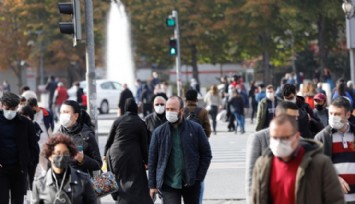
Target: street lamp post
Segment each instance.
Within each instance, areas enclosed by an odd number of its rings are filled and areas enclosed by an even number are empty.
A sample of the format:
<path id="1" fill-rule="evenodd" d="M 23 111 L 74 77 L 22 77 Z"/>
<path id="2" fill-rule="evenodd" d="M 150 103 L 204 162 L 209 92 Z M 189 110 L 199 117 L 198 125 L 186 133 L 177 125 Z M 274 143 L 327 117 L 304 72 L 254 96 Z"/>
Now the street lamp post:
<path id="1" fill-rule="evenodd" d="M 355 0 L 344 0 L 343 5 L 342 3 L 342 8 L 345 14 L 346 18 L 346 31 L 347 45 L 348 50 L 349 48 L 350 60 L 350 61 L 351 81 L 355 82 L 355 32 L 355 25 L 354 10 Z"/>

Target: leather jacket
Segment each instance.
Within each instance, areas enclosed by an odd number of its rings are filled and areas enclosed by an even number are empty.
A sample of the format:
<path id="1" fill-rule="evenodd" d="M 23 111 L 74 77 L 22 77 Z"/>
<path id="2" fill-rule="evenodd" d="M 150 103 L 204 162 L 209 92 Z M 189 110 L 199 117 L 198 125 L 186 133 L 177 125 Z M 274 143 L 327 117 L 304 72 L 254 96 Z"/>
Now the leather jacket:
<path id="1" fill-rule="evenodd" d="M 66 198 L 65 204 L 96 204 L 96 195 L 89 180 L 88 174 L 82 172 L 69 167 L 68 171 L 69 175 L 69 180 L 67 177 L 64 183 L 62 191 L 66 194 Z M 52 175 L 52 170 L 48 168 L 47 174 L 43 176 L 38 178 L 34 181 L 32 192 L 32 197 L 31 204 L 54 204 L 55 198 L 57 191 L 56 183 Z"/>

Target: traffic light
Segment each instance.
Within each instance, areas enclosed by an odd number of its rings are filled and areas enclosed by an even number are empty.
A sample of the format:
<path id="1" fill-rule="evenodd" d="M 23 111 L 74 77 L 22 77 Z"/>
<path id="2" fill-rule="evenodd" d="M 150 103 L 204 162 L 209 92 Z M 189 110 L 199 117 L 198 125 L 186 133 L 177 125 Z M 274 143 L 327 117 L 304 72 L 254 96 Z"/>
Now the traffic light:
<path id="1" fill-rule="evenodd" d="M 72 16 L 72 21 L 70 22 L 60 22 L 59 24 L 60 32 L 64 34 L 72 34 L 73 36 L 73 46 L 76 46 L 77 42 L 77 40 L 81 40 L 81 27 L 80 4 L 80 0 L 72 0 L 72 2 L 66 2 L 58 3 L 58 8 L 60 13 L 63 14 L 68 14 Z"/>
<path id="2" fill-rule="evenodd" d="M 167 27 L 175 27 L 176 25 L 176 21 L 175 17 L 174 17 L 171 15 L 169 15 L 166 19 L 166 23 Z"/>
<path id="3" fill-rule="evenodd" d="M 173 56 L 176 56 L 178 52 L 177 49 L 177 40 L 175 38 L 171 38 L 169 41 L 169 54 Z"/>

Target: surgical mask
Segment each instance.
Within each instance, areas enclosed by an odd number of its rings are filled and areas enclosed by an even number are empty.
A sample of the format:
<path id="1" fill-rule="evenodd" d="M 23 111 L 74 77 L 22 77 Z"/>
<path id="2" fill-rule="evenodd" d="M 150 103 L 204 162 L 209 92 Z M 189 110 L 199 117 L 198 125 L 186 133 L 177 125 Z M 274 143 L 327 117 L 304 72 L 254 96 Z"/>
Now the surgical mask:
<path id="1" fill-rule="evenodd" d="M 291 139 L 285 140 L 275 139 L 271 137 L 270 140 L 270 144 L 269 146 L 271 150 L 274 155 L 274 156 L 282 158 L 287 157 L 291 155 L 293 151 L 292 146 L 292 141 Z"/>
<path id="2" fill-rule="evenodd" d="M 165 110 L 165 106 L 163 105 L 156 105 L 155 104 L 154 109 L 157 114 L 163 114 Z"/>
<path id="3" fill-rule="evenodd" d="M 330 115 L 328 121 L 330 126 L 334 129 L 339 130 L 343 128 L 345 124 L 345 122 L 344 124 L 341 120 L 343 119 L 339 116 L 334 116 Z"/>
<path id="4" fill-rule="evenodd" d="M 173 123 L 177 122 L 179 120 L 178 113 L 178 112 L 167 111 L 166 114 L 166 118 L 168 122 Z"/>
<path id="5" fill-rule="evenodd" d="M 271 100 L 275 99 L 274 98 L 274 93 L 266 92 L 266 97 Z"/>
<path id="6" fill-rule="evenodd" d="M 72 121 L 70 120 L 70 116 L 72 116 L 68 113 L 64 113 L 60 114 L 60 116 L 59 121 L 62 126 L 66 127 L 66 128 L 71 126 L 72 125 Z"/>
<path id="7" fill-rule="evenodd" d="M 293 97 L 293 99 L 289 100 L 288 99 L 284 99 L 284 101 L 288 102 L 292 102 L 292 103 L 296 104 L 297 99 L 295 98 L 297 97 Z"/>
<path id="8" fill-rule="evenodd" d="M 17 113 L 17 111 L 15 110 L 5 110 L 4 108 L 3 113 L 4 116 L 7 120 L 11 120 L 15 118 Z"/>
<path id="9" fill-rule="evenodd" d="M 53 158 L 53 162 L 52 162 L 54 166 L 61 169 L 65 169 L 69 166 L 70 160 L 70 156 L 68 155 L 62 155 L 58 156 L 54 156 Z"/>

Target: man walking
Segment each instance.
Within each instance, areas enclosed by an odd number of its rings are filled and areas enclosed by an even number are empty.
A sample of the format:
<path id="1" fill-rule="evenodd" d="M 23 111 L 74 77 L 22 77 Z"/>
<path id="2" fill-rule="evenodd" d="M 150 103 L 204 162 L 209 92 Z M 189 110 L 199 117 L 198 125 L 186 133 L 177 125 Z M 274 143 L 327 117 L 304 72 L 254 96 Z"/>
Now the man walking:
<path id="1" fill-rule="evenodd" d="M 150 194 L 152 199 L 159 189 L 162 193 L 164 203 L 173 204 L 181 204 L 181 198 L 182 196 L 185 204 L 198 204 L 200 195 L 200 182 L 204 180 L 212 158 L 211 149 L 206 135 L 200 125 L 192 121 L 183 119 L 184 109 L 183 100 L 177 96 L 171 96 L 166 103 L 166 117 L 168 121 L 156 129 L 153 133 L 149 151 L 149 160 L 148 164 L 149 172 L 149 182 Z"/>
<path id="2" fill-rule="evenodd" d="M 307 203 L 318 204 L 340 204 L 344 203 L 344 198 L 342 194 L 340 185 L 334 168 L 329 158 L 322 154 L 322 145 L 312 140 L 300 140 L 300 134 L 298 131 L 298 124 L 294 117 L 284 115 L 280 115 L 273 119 L 270 124 L 270 146 L 257 161 L 255 167 L 253 174 L 252 190 L 251 195 L 251 203 L 272 203 L 303 204 Z"/>
<path id="3" fill-rule="evenodd" d="M 355 150 L 354 146 L 355 138 L 355 126 L 354 126 L 348 122 L 349 116 L 350 118 L 352 108 L 349 100 L 344 97 L 338 97 L 333 101 L 329 107 L 329 125 L 320 132 L 315 136 L 315 140 L 322 142 L 324 145 L 324 154 L 328 156 L 332 159 L 334 166 L 337 171 L 339 179 L 344 195 L 346 203 L 355 203 L 355 185 L 354 181 L 355 177 Z"/>
<path id="4" fill-rule="evenodd" d="M 9 195 L 11 195 L 11 204 L 23 204 L 26 186 L 26 179 L 28 175 L 27 172 L 29 171 L 33 172 L 38 162 L 39 150 L 33 124 L 30 120 L 18 114 L 17 110 L 20 99 L 17 95 L 11 92 L 5 92 L 0 100 L 2 105 L 2 110 L 0 110 L 0 131 L 1 135 L 0 140 L 0 201 L 1 204 L 9 203 Z M 33 178 L 29 179 L 33 181 Z"/>
<path id="5" fill-rule="evenodd" d="M 122 88 L 123 88 L 122 92 L 120 94 L 118 107 L 119 109 L 118 115 L 124 115 L 125 112 L 124 111 L 125 104 L 127 99 L 130 98 L 134 98 L 132 93 L 128 87 L 128 85 L 127 84 L 123 84 Z"/>

